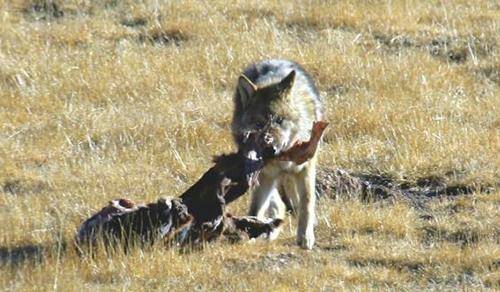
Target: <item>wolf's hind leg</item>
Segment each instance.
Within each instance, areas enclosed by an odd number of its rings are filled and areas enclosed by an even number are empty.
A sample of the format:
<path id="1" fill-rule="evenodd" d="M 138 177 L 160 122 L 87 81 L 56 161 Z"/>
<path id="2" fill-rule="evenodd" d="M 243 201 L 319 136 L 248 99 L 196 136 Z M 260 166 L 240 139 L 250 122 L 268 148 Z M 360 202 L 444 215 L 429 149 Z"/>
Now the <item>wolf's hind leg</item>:
<path id="1" fill-rule="evenodd" d="M 280 195 L 277 189 L 275 188 L 270 195 L 269 200 L 268 213 L 267 211 L 268 217 L 275 219 L 284 219 L 286 214 L 286 206 L 282 200 Z"/>
<path id="2" fill-rule="evenodd" d="M 283 201 L 282 202 L 281 196 L 277 189 L 275 189 L 272 195 L 271 195 L 269 204 L 268 213 L 269 217 L 275 219 L 284 219 L 286 214 L 286 206 Z M 269 235 L 269 240 L 274 240 L 279 236 L 282 227 L 280 226 L 272 231 Z"/>
<path id="3" fill-rule="evenodd" d="M 284 204 L 287 206 L 287 211 L 290 211 L 292 215 L 296 216 L 299 210 L 300 201 L 300 197 L 297 188 L 296 175 L 284 175 L 280 183 L 281 188 L 280 189 L 280 194 L 284 203 L 286 201 L 288 202 Z"/>
<path id="4" fill-rule="evenodd" d="M 260 184 L 252 191 L 251 206 L 250 204 L 249 215 L 252 216 L 256 216 L 262 219 L 265 217 L 266 211 L 269 206 L 270 200 L 274 193 L 278 194 L 276 188 L 277 185 L 274 177 L 267 176 L 261 173 L 258 180 Z"/>

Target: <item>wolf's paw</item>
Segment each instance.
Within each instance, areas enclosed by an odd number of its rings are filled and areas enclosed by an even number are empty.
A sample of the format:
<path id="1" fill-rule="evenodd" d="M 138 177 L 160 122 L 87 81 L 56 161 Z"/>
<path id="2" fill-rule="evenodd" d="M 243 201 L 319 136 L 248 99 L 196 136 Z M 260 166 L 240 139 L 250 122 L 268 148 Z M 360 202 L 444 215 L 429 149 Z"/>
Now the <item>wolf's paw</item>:
<path id="1" fill-rule="evenodd" d="M 267 238 L 269 241 L 273 241 L 273 240 L 277 239 L 281 231 L 281 227 L 278 227 L 276 228 L 270 232 Z"/>
<path id="2" fill-rule="evenodd" d="M 305 249 L 310 250 L 313 248 L 315 241 L 315 237 L 313 232 L 310 232 L 303 235 L 298 235 L 297 238 L 297 243 L 301 248 Z"/>

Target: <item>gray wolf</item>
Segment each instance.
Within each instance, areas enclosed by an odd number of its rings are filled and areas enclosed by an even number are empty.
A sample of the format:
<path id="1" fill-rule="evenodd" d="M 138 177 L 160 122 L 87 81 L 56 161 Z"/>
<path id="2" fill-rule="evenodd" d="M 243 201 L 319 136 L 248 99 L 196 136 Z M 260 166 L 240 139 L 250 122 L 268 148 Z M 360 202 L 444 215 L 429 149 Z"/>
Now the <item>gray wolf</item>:
<path id="1" fill-rule="evenodd" d="M 250 132 L 266 131 L 266 143 L 271 144 L 270 151 L 276 156 L 289 149 L 298 141 L 306 141 L 310 138 L 313 121 L 322 121 L 324 117 L 323 103 L 312 79 L 306 71 L 298 64 L 290 61 L 273 59 L 251 64 L 243 72 L 238 80 L 234 97 L 234 110 L 232 124 L 232 131 L 234 139 L 238 147 L 243 147 Z M 311 249 L 314 244 L 316 166 L 317 162 L 317 151 L 313 158 L 299 165 L 291 161 L 273 161 L 267 164 L 261 171 L 258 178 L 259 185 L 253 188 L 249 215 L 265 218 L 266 215 L 275 218 L 283 219 L 286 212 L 286 207 L 281 197 L 289 201 L 298 212 L 297 244 L 306 249 Z M 279 232 L 279 228 L 272 237 L 275 238 Z"/>

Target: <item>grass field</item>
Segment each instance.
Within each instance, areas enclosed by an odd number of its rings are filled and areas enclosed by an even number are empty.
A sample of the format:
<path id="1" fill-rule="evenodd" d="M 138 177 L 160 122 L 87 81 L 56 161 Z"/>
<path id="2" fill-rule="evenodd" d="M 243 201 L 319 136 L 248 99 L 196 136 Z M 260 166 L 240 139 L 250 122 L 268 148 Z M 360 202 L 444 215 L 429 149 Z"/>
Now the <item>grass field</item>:
<path id="1" fill-rule="evenodd" d="M 27 0 L 0 0 L 0 290 L 168 290 L 275 290 L 398 289 L 500 289 L 500 105 L 500 57 L 498 53 L 500 34 L 500 6 L 497 1 L 299 1 L 291 3 L 269 0 L 256 2 L 242 1 Z M 320 166 L 359 173 L 389 176 L 400 182 L 417 183 L 423 180 L 438 180 L 447 184 L 460 184 L 478 188 L 473 194 L 432 199 L 419 209 L 404 202 L 384 200 L 365 202 L 355 196 L 323 197 L 318 202 L 317 248 L 305 252 L 294 245 L 295 219 L 290 217 L 278 241 L 232 245 L 216 242 L 204 250 L 185 253 L 158 245 L 149 250 L 94 259 L 77 257 L 71 241 L 78 224 L 113 198 L 127 197 L 137 201 L 151 201 L 162 195 L 178 196 L 209 168 L 212 155 L 234 150 L 230 132 L 233 90 L 239 73 L 249 62 L 274 57 L 291 59 L 303 64 L 315 79 L 325 100 L 329 125 L 320 157 Z M 229 207 L 234 214 L 245 214 L 248 204 L 248 195 Z"/>

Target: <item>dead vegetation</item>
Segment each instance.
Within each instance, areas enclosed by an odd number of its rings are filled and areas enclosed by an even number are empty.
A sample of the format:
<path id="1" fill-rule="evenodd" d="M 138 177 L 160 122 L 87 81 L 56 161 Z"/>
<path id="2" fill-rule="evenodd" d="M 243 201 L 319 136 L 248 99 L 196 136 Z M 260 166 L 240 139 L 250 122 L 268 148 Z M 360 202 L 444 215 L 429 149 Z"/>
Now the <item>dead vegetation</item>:
<path id="1" fill-rule="evenodd" d="M 277 290 L 397 289 L 473 290 L 496 289 L 500 286 L 499 260 L 500 208 L 499 178 L 498 5 L 495 1 L 318 1 L 283 3 L 276 1 L 228 3 L 224 1 L 193 1 L 171 2 L 118 0 L 102 1 L 0 1 L 0 285 L 1 289 L 81 290 L 90 288 L 144 290 L 268 290 L 270 286 Z M 111 257 L 82 258 L 62 242 L 73 237 L 76 227 L 105 202 L 122 195 L 137 201 L 152 201 L 162 194 L 175 195 L 187 189 L 208 168 L 211 155 L 234 151 L 229 128 L 232 92 L 239 72 L 248 62 L 271 57 L 289 58 L 300 62 L 312 73 L 326 101 L 329 126 L 320 154 L 321 171 L 319 190 L 326 194 L 318 200 L 317 248 L 306 253 L 293 246 L 294 216 L 285 220 L 282 235 L 277 241 L 231 245 L 216 241 L 203 251 L 181 252 L 156 244 L 144 251 L 118 252 Z M 228 208 L 232 214 L 245 214 L 248 204 L 246 197 Z"/>

